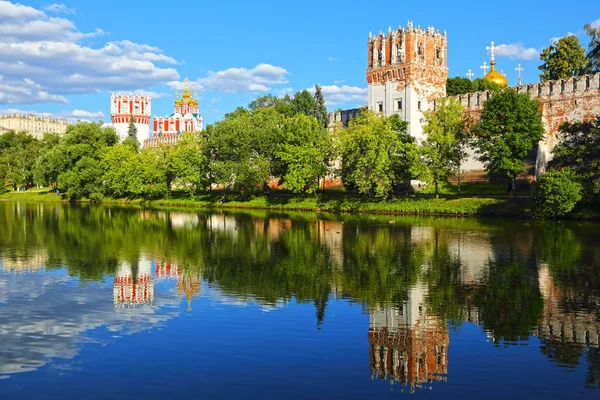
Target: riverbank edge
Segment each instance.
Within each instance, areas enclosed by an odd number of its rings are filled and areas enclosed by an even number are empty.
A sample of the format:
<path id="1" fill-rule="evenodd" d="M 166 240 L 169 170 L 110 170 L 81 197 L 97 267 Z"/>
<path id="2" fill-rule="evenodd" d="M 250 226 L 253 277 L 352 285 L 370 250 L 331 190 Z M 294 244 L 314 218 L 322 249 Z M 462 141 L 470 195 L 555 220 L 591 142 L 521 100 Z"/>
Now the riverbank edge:
<path id="1" fill-rule="evenodd" d="M 339 196 L 331 197 L 319 195 L 315 196 L 257 196 L 245 201 L 238 201 L 234 200 L 222 203 L 214 196 L 208 195 L 197 199 L 177 198 L 152 200 L 136 199 L 120 199 L 106 198 L 101 201 L 102 204 L 110 204 L 131 205 L 147 207 L 173 207 L 190 208 L 268 210 L 340 213 L 362 213 L 400 215 L 419 215 L 476 216 L 480 215 L 510 217 L 526 217 L 526 213 L 521 210 L 531 201 L 527 199 L 507 200 L 484 197 L 480 198 L 416 198 L 412 197 L 378 201 L 361 197 Z M 10 200 L 55 203 L 65 203 L 69 201 L 50 192 L 39 191 L 22 193 L 16 192 L 11 192 L 0 195 L 0 200 Z M 77 200 L 76 203 L 90 203 L 89 199 Z"/>
<path id="2" fill-rule="evenodd" d="M 284 195 L 254 196 L 247 200 L 232 200 L 222 204 L 216 194 L 205 194 L 195 199 L 187 198 L 173 198 L 156 200 L 112 198 L 105 198 L 99 203 L 116 205 L 137 206 L 148 208 L 191 208 L 225 210 L 270 210 L 282 212 L 351 213 L 401 215 L 467 217 L 478 216 L 530 219 L 534 217 L 532 213 L 533 199 L 529 197 L 517 197 L 513 199 L 504 199 L 488 197 L 439 198 L 405 197 L 388 200 L 376 200 L 362 197 L 337 195 L 296 196 Z M 1 201 L 26 201 L 44 203 L 68 203 L 69 201 L 49 191 L 38 191 L 36 192 L 10 192 L 0 195 Z M 600 213 L 584 209 L 569 214 L 560 219 L 591 220 L 600 220 Z M 76 200 L 75 203 L 91 203 L 89 199 Z"/>

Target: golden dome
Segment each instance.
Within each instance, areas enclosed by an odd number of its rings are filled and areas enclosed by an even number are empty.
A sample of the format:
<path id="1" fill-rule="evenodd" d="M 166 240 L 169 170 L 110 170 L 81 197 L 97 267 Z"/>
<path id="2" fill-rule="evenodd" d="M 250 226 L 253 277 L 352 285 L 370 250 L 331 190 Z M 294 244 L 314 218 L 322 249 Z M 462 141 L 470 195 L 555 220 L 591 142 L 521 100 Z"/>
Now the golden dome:
<path id="1" fill-rule="evenodd" d="M 177 90 L 176 93 L 175 107 L 181 107 L 182 103 L 182 102 L 179 98 L 179 93 Z"/>
<path id="2" fill-rule="evenodd" d="M 490 82 L 496 83 L 498 85 L 502 88 L 506 88 L 508 86 L 508 82 L 506 78 L 501 74 L 496 71 L 495 66 L 496 62 L 492 60 L 491 64 L 491 68 L 490 71 L 486 76 L 485 74 L 485 79 Z"/>

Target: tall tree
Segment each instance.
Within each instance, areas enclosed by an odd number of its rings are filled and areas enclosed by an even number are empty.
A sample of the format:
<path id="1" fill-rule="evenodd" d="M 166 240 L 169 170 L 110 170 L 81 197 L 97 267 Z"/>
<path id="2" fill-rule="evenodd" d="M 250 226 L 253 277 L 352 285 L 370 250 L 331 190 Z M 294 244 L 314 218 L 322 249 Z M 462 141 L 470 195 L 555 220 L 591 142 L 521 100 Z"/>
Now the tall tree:
<path id="1" fill-rule="evenodd" d="M 130 119 L 128 129 L 128 134 L 126 138 L 124 139 L 123 143 L 129 145 L 133 147 L 137 150 L 139 150 L 140 146 L 140 144 L 137 138 L 137 129 L 135 125 L 135 121 L 133 115 L 134 114 L 130 114 Z"/>
<path id="2" fill-rule="evenodd" d="M 539 75 L 542 82 L 550 80 L 567 79 L 573 76 L 579 75 L 582 71 L 586 63 L 584 50 L 580 45 L 578 37 L 573 35 L 569 35 L 560 39 L 542 51 L 540 58 L 543 63 L 537 68 L 543 72 Z"/>
<path id="3" fill-rule="evenodd" d="M 315 109 L 315 100 L 308 90 L 302 90 L 295 94 L 292 100 L 292 107 L 294 114 L 302 113 L 308 116 L 314 116 L 313 113 Z"/>
<path id="4" fill-rule="evenodd" d="M 478 157 L 485 165 L 488 173 L 504 175 L 511 179 L 511 196 L 514 192 L 517 174 L 525 171 L 523 161 L 528 153 L 542 138 L 544 134 L 544 127 L 542 123 L 542 116 L 537 101 L 528 97 L 525 93 L 518 94 L 512 89 L 507 89 L 496 94 L 484 103 L 479 122 L 473 128 L 476 138 Z"/>
<path id="5" fill-rule="evenodd" d="M 315 119 L 301 114 L 288 118 L 284 125 L 284 140 L 277 155 L 281 162 L 281 173 L 282 181 L 292 192 L 303 192 L 314 193 L 318 188 L 318 179 L 326 175 L 328 168 L 328 163 L 331 158 L 331 138 L 326 129 Z"/>
<path id="6" fill-rule="evenodd" d="M 600 25 L 596 24 L 586 24 L 584 27 L 586 33 L 589 38 L 588 50 L 586 68 L 586 73 L 593 73 L 600 72 Z"/>
<path id="7" fill-rule="evenodd" d="M 427 178 L 434 184 L 436 197 L 439 197 L 439 183 L 446 181 L 453 169 L 460 168 L 460 162 L 464 157 L 464 152 L 462 140 L 465 128 L 464 119 L 464 109 L 459 101 L 451 99 L 446 99 L 438 102 L 435 111 L 425 111 L 423 121 L 425 124 L 423 130 L 425 137 L 421 147 L 424 160 L 428 171 Z"/>
<path id="8" fill-rule="evenodd" d="M 191 194 L 197 193 L 207 188 L 209 184 L 209 177 L 210 175 L 209 166 L 208 143 L 206 135 L 201 132 L 189 132 L 183 134 L 174 151 L 173 160 L 173 164 L 175 169 L 176 181 L 180 184 Z"/>
<path id="9" fill-rule="evenodd" d="M 324 99 L 320 85 L 315 85 L 314 105 L 314 109 L 312 114 L 317 120 L 322 127 L 327 127 L 329 121 L 327 109 L 326 108 Z"/>

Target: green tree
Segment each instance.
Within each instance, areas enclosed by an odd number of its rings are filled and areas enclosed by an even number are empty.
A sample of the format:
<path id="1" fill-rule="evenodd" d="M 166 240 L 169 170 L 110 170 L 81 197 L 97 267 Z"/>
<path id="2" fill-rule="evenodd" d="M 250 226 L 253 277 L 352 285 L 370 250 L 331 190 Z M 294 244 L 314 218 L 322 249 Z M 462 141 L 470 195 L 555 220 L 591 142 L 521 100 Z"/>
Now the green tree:
<path id="1" fill-rule="evenodd" d="M 458 100 L 448 99 L 437 102 L 435 111 L 425 111 L 423 121 L 424 122 L 423 131 L 425 137 L 421 148 L 425 164 L 428 172 L 427 177 L 435 186 L 436 199 L 439 196 L 438 186 L 440 182 L 446 181 L 453 169 L 460 168 L 460 161 L 464 159 L 464 154 L 463 143 L 461 139 L 465 137 L 464 130 L 464 108 Z"/>
<path id="2" fill-rule="evenodd" d="M 523 161 L 528 153 L 542 138 L 544 134 L 544 127 L 542 123 L 542 116 L 536 100 L 532 100 L 524 93 L 518 94 L 512 89 L 507 89 L 501 92 L 497 93 L 484 103 L 479 122 L 473 127 L 476 143 L 476 148 L 480 161 L 484 163 L 488 173 L 503 175 L 511 179 L 511 194 L 514 193 L 517 174 L 525 171 Z"/>
<path id="3" fill-rule="evenodd" d="M 556 169 L 570 168 L 580 177 L 588 195 L 593 196 L 600 196 L 600 115 L 593 120 L 586 122 L 576 122 L 563 124 L 560 128 L 559 135 L 560 139 L 559 143 L 553 150 L 553 158 L 549 163 L 549 167 Z"/>
<path id="4" fill-rule="evenodd" d="M 455 77 L 451 78 L 448 78 L 446 82 L 446 90 L 447 96 L 454 96 L 462 94 L 472 93 L 476 91 L 473 81 L 469 79 L 461 77 Z"/>
<path id="5" fill-rule="evenodd" d="M 277 159 L 276 154 L 282 141 L 282 129 L 286 117 L 272 107 L 257 109 L 251 113 L 244 109 L 238 109 L 233 113 L 226 115 L 225 119 L 215 124 L 210 136 L 209 147 L 209 152 L 216 181 L 225 186 L 234 185 L 237 189 L 247 192 L 255 191 L 266 184 L 271 176 L 281 176 L 281 166 Z"/>
<path id="6" fill-rule="evenodd" d="M 328 168 L 328 163 L 331 157 L 331 138 L 326 129 L 315 119 L 301 114 L 288 118 L 284 125 L 284 140 L 277 154 L 282 163 L 281 170 L 282 183 L 294 192 L 303 192 L 314 193 L 318 188 L 318 179 L 326 175 Z"/>
<path id="7" fill-rule="evenodd" d="M 563 170 L 552 170 L 541 175 L 536 183 L 535 197 L 536 211 L 537 214 L 544 217 L 551 217 L 560 216 L 570 212 L 581 199 L 583 187 L 582 186 L 573 170 L 569 169 Z"/>
<path id="8" fill-rule="evenodd" d="M 29 187 L 33 180 L 35 165 L 40 152 L 41 142 L 25 132 L 16 133 L 11 131 L 0 136 L 0 172 L 4 181 L 4 185 L 10 185 L 14 190 L 18 187 Z"/>
<path id="9" fill-rule="evenodd" d="M 58 185 L 66 190 L 67 197 L 73 200 L 85 197 L 98 200 L 102 197 L 103 187 L 102 183 L 103 173 L 100 162 L 102 152 L 105 147 L 113 146 L 119 141 L 113 128 L 103 128 L 101 122 L 81 122 L 67 128 L 65 135 L 61 138 L 60 143 L 51 150 L 53 154 L 48 165 L 51 169 L 48 173 L 57 175 Z"/>
<path id="10" fill-rule="evenodd" d="M 137 196 L 141 194 L 143 182 L 141 160 L 136 150 L 133 146 L 129 145 L 124 142 L 114 146 L 106 147 L 101 154 L 101 167 L 103 171 L 104 194 L 115 197 L 126 197 Z"/>
<path id="11" fill-rule="evenodd" d="M 391 129 L 395 132 L 398 142 L 398 146 L 390 154 L 396 183 L 403 183 L 407 194 L 412 190 L 410 181 L 422 176 L 425 172 L 424 165 L 421 161 L 421 154 L 415 138 L 408 133 L 408 122 L 402 120 L 398 113 L 388 117 Z"/>
<path id="12" fill-rule="evenodd" d="M 540 77 L 541 81 L 544 82 L 549 80 L 566 79 L 580 74 L 585 65 L 585 51 L 581 46 L 577 37 L 578 36 L 570 35 L 560 39 L 542 51 L 540 58 L 543 63 L 538 68 L 541 72 Z"/>
<path id="13" fill-rule="evenodd" d="M 303 90 L 296 93 L 293 98 L 291 104 L 294 114 L 302 113 L 308 116 L 314 116 L 315 106 L 315 100 L 308 90 Z"/>
<path id="14" fill-rule="evenodd" d="M 176 177 L 176 169 L 174 163 L 174 150 L 172 146 L 166 145 L 162 145 L 157 148 L 145 148 L 140 152 L 141 172 L 142 183 L 141 194 L 146 198 L 158 198 L 169 197 L 171 192 L 172 184 Z"/>
<path id="15" fill-rule="evenodd" d="M 322 127 L 327 127 L 329 120 L 328 113 L 326 108 L 324 99 L 320 85 L 315 85 L 314 105 L 314 109 L 312 114 L 317 120 Z"/>
<path id="16" fill-rule="evenodd" d="M 340 149 L 342 160 L 342 178 L 345 184 L 356 188 L 360 193 L 380 197 L 384 197 L 389 194 L 396 183 L 403 183 L 408 171 L 399 171 L 397 167 L 402 166 L 401 160 L 411 160 L 410 154 L 414 154 L 414 144 L 403 141 L 402 136 L 399 132 L 394 131 L 393 127 L 399 127 L 394 121 L 376 114 L 370 111 L 365 111 L 357 118 L 349 123 L 348 127 L 340 132 Z M 412 167 L 403 165 L 409 169 Z"/>
<path id="17" fill-rule="evenodd" d="M 495 92 L 500 90 L 502 89 L 499 85 L 484 78 L 478 78 L 473 81 L 474 90 L 475 92 L 484 91 L 491 91 Z"/>
<path id="18" fill-rule="evenodd" d="M 178 142 L 173 155 L 173 164 L 175 171 L 176 181 L 186 189 L 191 195 L 207 188 L 210 183 L 209 179 L 210 175 L 209 165 L 208 144 L 207 138 L 205 134 L 201 132 L 188 133 L 183 134 Z"/>
<path id="19" fill-rule="evenodd" d="M 129 145 L 133 147 L 137 150 L 139 150 L 140 146 L 140 144 L 137 138 L 137 128 L 136 128 L 134 119 L 133 114 L 130 114 L 130 117 L 127 136 L 123 141 L 124 144 Z"/>
<path id="20" fill-rule="evenodd" d="M 47 133 L 43 135 L 40 146 L 40 153 L 35 165 L 34 174 L 34 181 L 39 184 L 46 186 L 50 186 L 51 185 L 55 187 L 58 179 L 58 174 L 57 170 L 59 170 L 53 166 L 61 164 L 61 160 L 59 159 L 60 155 L 56 150 L 60 142 L 60 136 L 56 134 Z"/>

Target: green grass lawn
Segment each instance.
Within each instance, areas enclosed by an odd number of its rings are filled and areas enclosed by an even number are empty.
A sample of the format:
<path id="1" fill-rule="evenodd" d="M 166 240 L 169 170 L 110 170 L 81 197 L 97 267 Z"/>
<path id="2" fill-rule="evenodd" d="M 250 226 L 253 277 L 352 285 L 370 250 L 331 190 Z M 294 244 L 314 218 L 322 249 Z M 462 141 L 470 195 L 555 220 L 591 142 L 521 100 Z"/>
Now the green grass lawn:
<path id="1" fill-rule="evenodd" d="M 461 197 L 446 195 L 437 199 L 428 194 L 422 195 L 420 190 L 416 196 L 400 197 L 384 200 L 354 195 L 338 189 L 326 190 L 324 194 L 312 195 L 299 195 L 284 191 L 273 190 L 267 195 L 244 196 L 238 193 L 223 191 L 210 191 L 191 198 L 186 192 L 174 190 L 169 198 L 152 200 L 142 199 L 120 199 L 105 198 L 102 203 L 136 205 L 145 207 L 186 208 L 246 209 L 292 211 L 310 211 L 322 213 L 337 213 L 341 212 L 428 215 L 452 215 L 456 216 L 479 215 L 514 217 L 528 217 L 533 204 L 533 199 L 527 196 L 517 197 L 510 201 L 506 196 L 494 197 L 499 192 L 499 188 L 487 184 L 489 196 L 478 191 L 476 196 L 465 194 Z M 39 202 L 66 202 L 62 195 L 57 196 L 50 188 L 44 190 L 20 192 L 10 191 L 0 196 L 0 200 L 15 200 Z M 576 208 L 570 217 L 581 219 L 600 219 L 600 207 L 596 205 L 584 205 Z M 482 187 L 482 184 L 466 184 L 465 188 L 471 191 Z M 444 190 L 451 191 L 453 184 L 444 185 Z M 227 200 L 224 204 L 219 201 L 225 195 Z M 82 202 L 88 202 L 85 198 Z"/>

